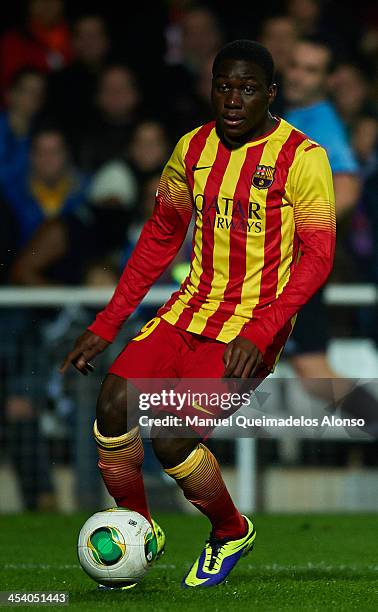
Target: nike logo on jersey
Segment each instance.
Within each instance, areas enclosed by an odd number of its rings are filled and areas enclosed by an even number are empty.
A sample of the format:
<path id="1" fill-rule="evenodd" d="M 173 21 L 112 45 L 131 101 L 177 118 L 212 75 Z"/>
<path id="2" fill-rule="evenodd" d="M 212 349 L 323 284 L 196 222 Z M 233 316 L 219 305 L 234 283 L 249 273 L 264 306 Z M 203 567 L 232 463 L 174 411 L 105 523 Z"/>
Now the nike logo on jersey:
<path id="1" fill-rule="evenodd" d="M 194 172 L 198 170 L 208 169 L 212 167 L 211 165 L 209 166 L 199 166 L 193 165 L 192 167 L 192 171 Z"/>

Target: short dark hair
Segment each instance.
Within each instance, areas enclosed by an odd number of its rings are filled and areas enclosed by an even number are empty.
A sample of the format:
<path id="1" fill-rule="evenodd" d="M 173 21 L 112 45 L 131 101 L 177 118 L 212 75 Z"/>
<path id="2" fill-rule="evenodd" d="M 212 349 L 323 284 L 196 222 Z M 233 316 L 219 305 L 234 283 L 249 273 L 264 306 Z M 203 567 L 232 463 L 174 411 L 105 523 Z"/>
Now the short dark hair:
<path id="1" fill-rule="evenodd" d="M 236 40 L 227 44 L 219 51 L 214 60 L 212 72 L 214 77 L 215 76 L 222 62 L 229 59 L 250 61 L 256 64 L 262 68 L 266 77 L 266 81 L 268 86 L 273 83 L 274 71 L 274 62 L 271 54 L 268 49 L 256 41 L 248 40 Z"/>

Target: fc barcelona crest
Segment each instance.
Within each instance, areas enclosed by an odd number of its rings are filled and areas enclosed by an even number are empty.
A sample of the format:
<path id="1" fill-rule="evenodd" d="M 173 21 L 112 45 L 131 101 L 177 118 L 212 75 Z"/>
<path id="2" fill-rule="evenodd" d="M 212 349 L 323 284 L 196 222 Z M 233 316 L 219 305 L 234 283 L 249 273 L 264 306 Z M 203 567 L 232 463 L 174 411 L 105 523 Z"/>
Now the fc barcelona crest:
<path id="1" fill-rule="evenodd" d="M 259 189 L 266 189 L 272 185 L 274 179 L 275 169 L 274 167 L 262 165 L 257 165 L 255 172 L 252 179 L 252 184 Z"/>

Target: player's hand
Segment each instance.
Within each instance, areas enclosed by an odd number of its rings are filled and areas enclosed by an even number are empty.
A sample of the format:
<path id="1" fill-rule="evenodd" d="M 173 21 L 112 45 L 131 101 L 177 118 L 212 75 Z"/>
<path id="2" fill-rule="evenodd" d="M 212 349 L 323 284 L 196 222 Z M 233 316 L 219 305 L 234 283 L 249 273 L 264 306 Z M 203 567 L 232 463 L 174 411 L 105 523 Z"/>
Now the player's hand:
<path id="1" fill-rule="evenodd" d="M 250 378 L 256 373 L 263 363 L 263 357 L 256 345 L 246 338 L 238 336 L 228 344 L 223 357 L 225 367 L 224 378 Z"/>
<path id="2" fill-rule="evenodd" d="M 104 350 L 111 344 L 87 329 L 75 342 L 73 350 L 67 354 L 59 370 L 62 374 L 65 373 L 71 363 L 81 374 L 86 375 L 93 370 L 93 366 L 89 361 Z"/>

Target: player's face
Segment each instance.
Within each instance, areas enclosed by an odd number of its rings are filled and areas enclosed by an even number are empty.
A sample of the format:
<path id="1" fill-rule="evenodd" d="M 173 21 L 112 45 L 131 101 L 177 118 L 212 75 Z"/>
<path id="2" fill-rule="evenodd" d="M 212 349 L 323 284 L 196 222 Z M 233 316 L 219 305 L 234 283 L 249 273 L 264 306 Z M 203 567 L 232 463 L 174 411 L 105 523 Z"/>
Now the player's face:
<path id="1" fill-rule="evenodd" d="M 275 97 L 276 89 L 274 85 L 268 86 L 266 82 L 265 73 L 261 67 L 252 62 L 243 60 L 226 60 L 220 64 L 217 74 L 213 77 L 211 97 L 218 130 L 227 142 L 232 145 L 242 144 L 264 132 L 264 126 L 269 117 L 268 112 L 269 106 Z"/>

